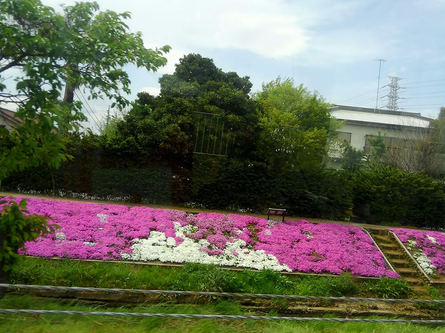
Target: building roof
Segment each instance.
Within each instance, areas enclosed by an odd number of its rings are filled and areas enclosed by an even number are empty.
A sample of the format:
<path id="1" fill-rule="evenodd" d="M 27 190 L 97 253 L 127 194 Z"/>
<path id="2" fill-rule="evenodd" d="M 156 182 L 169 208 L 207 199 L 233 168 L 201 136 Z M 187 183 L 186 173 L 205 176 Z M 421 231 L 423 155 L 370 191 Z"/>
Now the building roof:
<path id="1" fill-rule="evenodd" d="M 423 116 L 419 113 L 406 112 L 402 111 L 396 111 L 377 109 L 349 106 L 339 105 L 335 105 L 330 110 L 333 117 L 340 120 L 344 120 L 356 123 L 389 125 L 406 127 L 427 128 L 430 126 L 430 122 L 434 119 Z"/>
<path id="2" fill-rule="evenodd" d="M 4 121 L 8 121 L 10 123 L 18 125 L 19 124 L 22 122 L 20 118 L 15 117 L 15 112 L 0 107 L 0 119 L 1 117 Z"/>

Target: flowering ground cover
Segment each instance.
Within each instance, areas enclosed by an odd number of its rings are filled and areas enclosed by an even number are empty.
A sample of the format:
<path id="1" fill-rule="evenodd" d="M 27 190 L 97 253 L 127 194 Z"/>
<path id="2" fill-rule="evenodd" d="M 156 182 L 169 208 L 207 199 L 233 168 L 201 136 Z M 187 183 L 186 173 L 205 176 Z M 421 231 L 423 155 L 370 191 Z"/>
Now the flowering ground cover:
<path id="1" fill-rule="evenodd" d="M 400 228 L 389 229 L 394 232 L 401 241 L 405 244 L 424 271 L 429 275 L 441 274 L 445 274 L 445 234 L 437 231 L 419 230 Z"/>
<path id="2" fill-rule="evenodd" d="M 338 274 L 348 271 L 355 275 L 399 277 L 396 273 L 388 268 L 382 255 L 374 245 L 370 237 L 358 227 L 323 223 L 314 224 L 307 221 L 287 221 L 280 223 L 261 218 L 231 214 L 202 213 L 194 215 L 178 210 L 155 209 L 147 207 L 129 207 L 121 205 L 105 205 L 90 203 L 57 201 L 28 198 L 28 210 L 32 213 L 49 216 L 60 228 L 57 232 L 27 243 L 20 253 L 34 256 L 110 260 L 156 261 L 180 263 L 190 262 L 281 271 L 291 271 Z"/>

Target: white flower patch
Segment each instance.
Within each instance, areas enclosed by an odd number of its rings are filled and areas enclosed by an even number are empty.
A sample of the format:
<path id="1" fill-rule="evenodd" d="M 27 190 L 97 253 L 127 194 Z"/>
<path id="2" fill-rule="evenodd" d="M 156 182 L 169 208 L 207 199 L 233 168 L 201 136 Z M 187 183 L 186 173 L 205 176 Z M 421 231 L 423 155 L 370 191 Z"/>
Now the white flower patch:
<path id="1" fill-rule="evenodd" d="M 105 223 L 107 223 L 107 216 L 106 214 L 102 214 L 101 213 L 97 214 L 97 217 L 99 217 L 100 221 L 100 222 Z"/>
<path id="2" fill-rule="evenodd" d="M 88 246 L 92 247 L 96 245 L 96 242 L 89 242 L 85 241 L 84 243 L 83 241 L 83 244 Z"/>
<path id="3" fill-rule="evenodd" d="M 59 232 L 55 234 L 56 238 L 56 239 L 60 240 L 64 240 L 66 239 L 66 235 L 62 232 Z"/>
<path id="4" fill-rule="evenodd" d="M 302 232 L 307 236 L 307 239 L 312 239 L 313 237 L 313 235 L 308 231 L 304 231 L 306 232 Z"/>
<path id="5" fill-rule="evenodd" d="M 226 247 L 221 255 L 209 255 L 199 249 L 210 245 L 208 241 L 204 239 L 197 241 L 185 236 L 184 233 L 188 233 L 193 226 L 188 226 L 182 227 L 179 223 L 175 223 L 176 235 L 185 239 L 182 243 L 177 246 L 174 238 L 166 238 L 164 232 L 151 231 L 148 239 L 133 239 L 134 243 L 131 248 L 133 252 L 132 254 L 123 253 L 121 257 L 125 260 L 144 261 L 153 261 L 158 260 L 162 262 L 187 263 L 195 263 L 212 264 L 224 266 L 233 266 L 257 269 L 259 270 L 266 269 L 277 271 L 292 271 L 287 265 L 280 265 L 276 257 L 272 255 L 268 255 L 262 250 L 252 250 L 246 251 L 246 243 L 240 239 L 227 243 Z"/>
<path id="6" fill-rule="evenodd" d="M 420 266 L 427 275 L 432 275 L 436 273 L 437 269 L 431 262 L 427 256 L 420 250 L 417 247 L 417 246 L 416 242 L 412 240 L 408 240 L 406 244 L 413 254 L 414 259 L 415 259 Z"/>
<path id="7" fill-rule="evenodd" d="M 438 244 L 435 238 L 427 235 L 427 237 L 433 244 L 437 245 Z"/>

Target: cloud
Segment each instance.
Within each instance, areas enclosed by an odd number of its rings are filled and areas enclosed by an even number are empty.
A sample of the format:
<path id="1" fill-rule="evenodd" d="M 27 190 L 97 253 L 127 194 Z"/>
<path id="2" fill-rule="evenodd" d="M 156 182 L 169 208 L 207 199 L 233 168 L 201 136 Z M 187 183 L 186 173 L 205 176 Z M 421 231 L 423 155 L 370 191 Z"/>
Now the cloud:
<path id="1" fill-rule="evenodd" d="M 146 92 L 153 96 L 158 96 L 160 93 L 160 87 L 152 86 L 147 86 L 149 87 L 144 87 L 139 90 L 139 92 Z"/>
<path id="2" fill-rule="evenodd" d="M 234 49 L 243 50 L 265 57 L 276 59 L 295 55 L 307 49 L 309 38 L 308 27 L 326 18 L 327 12 L 319 15 L 315 9 L 305 4 L 297 4 L 283 0 L 218 0 L 214 1 L 202 0 L 170 0 L 134 1 L 100 0 L 101 9 L 111 9 L 119 12 L 128 11 L 132 13 L 132 19 L 128 21 L 129 26 L 134 30 L 142 31 L 146 44 L 160 46 L 166 44 L 185 50 L 208 49 Z M 65 0 L 43 0 L 44 3 L 56 7 L 63 3 L 71 4 L 75 1 Z"/>

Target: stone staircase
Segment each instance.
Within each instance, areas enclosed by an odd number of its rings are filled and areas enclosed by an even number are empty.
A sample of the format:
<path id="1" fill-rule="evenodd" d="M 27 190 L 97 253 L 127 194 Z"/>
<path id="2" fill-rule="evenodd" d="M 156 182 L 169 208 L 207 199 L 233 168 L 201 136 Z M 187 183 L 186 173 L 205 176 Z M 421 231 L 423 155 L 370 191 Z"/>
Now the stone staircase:
<path id="1" fill-rule="evenodd" d="M 419 295 L 428 294 L 428 290 L 424 287 L 428 282 L 424 277 L 410 257 L 404 251 L 393 237 L 386 229 L 380 228 L 367 228 L 366 229 L 380 248 L 393 267 L 401 277 L 403 279 L 408 282 L 412 289 Z"/>

